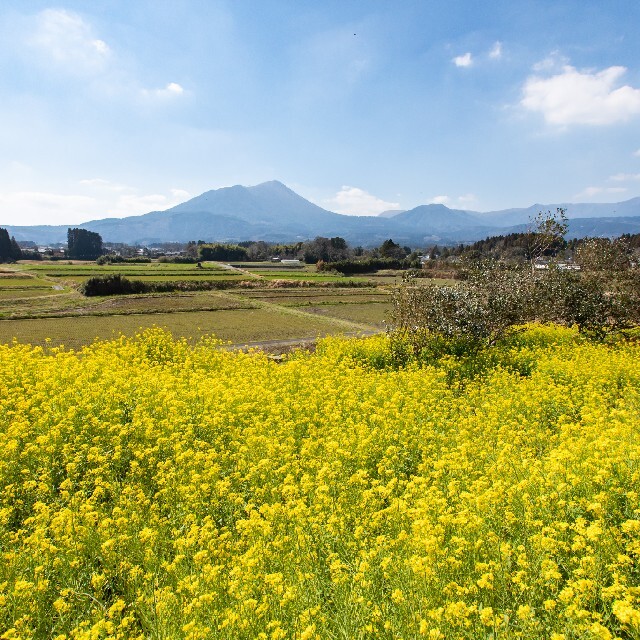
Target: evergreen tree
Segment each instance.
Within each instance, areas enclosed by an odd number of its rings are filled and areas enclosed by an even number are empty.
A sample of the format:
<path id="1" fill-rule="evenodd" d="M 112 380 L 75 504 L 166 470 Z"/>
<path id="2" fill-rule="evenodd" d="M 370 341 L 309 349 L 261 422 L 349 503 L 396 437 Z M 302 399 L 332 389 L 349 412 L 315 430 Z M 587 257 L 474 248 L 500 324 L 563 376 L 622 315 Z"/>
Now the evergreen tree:
<path id="1" fill-rule="evenodd" d="M 68 255 L 72 259 L 94 260 L 98 258 L 103 252 L 102 240 L 101 236 L 97 233 L 78 228 L 73 229 L 69 228 L 67 233 Z"/>
<path id="2" fill-rule="evenodd" d="M 8 233 L 7 229 L 0 228 L 0 262 L 8 262 L 14 260 L 12 247 L 11 240 Z"/>
<path id="3" fill-rule="evenodd" d="M 11 248 L 12 258 L 17 261 L 21 259 L 22 257 L 22 251 L 20 247 L 14 237 L 12 235 L 11 240 Z"/>
<path id="4" fill-rule="evenodd" d="M 407 253 L 399 244 L 394 242 L 391 238 L 383 242 L 379 248 L 379 253 L 381 257 L 386 258 L 401 259 L 405 257 Z"/>

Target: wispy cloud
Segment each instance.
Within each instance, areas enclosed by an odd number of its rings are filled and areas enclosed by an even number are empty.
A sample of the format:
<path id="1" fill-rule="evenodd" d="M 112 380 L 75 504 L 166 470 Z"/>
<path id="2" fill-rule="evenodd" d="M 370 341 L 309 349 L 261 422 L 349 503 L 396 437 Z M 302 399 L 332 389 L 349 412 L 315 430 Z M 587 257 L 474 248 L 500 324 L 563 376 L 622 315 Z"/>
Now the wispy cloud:
<path id="1" fill-rule="evenodd" d="M 164 210 L 174 206 L 182 202 L 187 198 L 173 195 L 169 196 L 165 194 L 146 194 L 140 195 L 132 193 L 121 195 L 110 208 L 108 215 L 115 217 L 122 217 L 143 214 L 152 211 Z"/>
<path id="2" fill-rule="evenodd" d="M 124 191 L 129 191 L 133 190 L 132 188 L 122 184 L 112 182 L 108 180 L 100 178 L 91 178 L 89 179 L 83 179 L 79 181 L 79 184 L 85 187 L 92 187 L 98 189 L 104 189 L 110 191 L 115 191 L 119 192 Z"/>
<path id="3" fill-rule="evenodd" d="M 634 174 L 626 173 L 621 173 L 610 176 L 609 180 L 616 182 L 631 182 L 640 181 L 640 173 L 632 173 Z"/>
<path id="4" fill-rule="evenodd" d="M 623 187 L 609 187 L 591 186 L 586 188 L 581 192 L 573 196 L 574 199 L 581 200 L 598 196 L 613 195 L 625 193 L 627 189 Z"/>
<path id="5" fill-rule="evenodd" d="M 458 197 L 451 197 L 447 195 L 439 195 L 432 198 L 427 201 L 427 204 L 443 204 L 450 208 L 461 208 L 465 209 L 475 205 L 477 202 L 477 197 L 473 194 L 466 194 Z"/>
<path id="6" fill-rule="evenodd" d="M 23 225 L 52 224 L 77 224 L 93 219 L 139 215 L 154 210 L 165 210 L 186 200 L 191 196 L 187 191 L 180 189 L 170 189 L 168 193 L 141 193 L 139 189 L 98 178 L 93 178 L 80 181 L 79 193 L 60 193 L 26 190 L 0 193 L 0 211 L 11 211 L 15 218 Z"/>
<path id="7" fill-rule="evenodd" d="M 542 114 L 548 124 L 564 127 L 579 125 L 601 126 L 625 122 L 640 115 L 640 89 L 636 89 L 628 85 L 618 86 L 627 68 L 620 66 L 613 66 L 600 71 L 580 71 L 569 65 L 565 65 L 561 72 L 547 77 L 536 75 L 529 77 L 525 82 L 521 104 L 525 109 Z"/>
<path id="8" fill-rule="evenodd" d="M 93 212 L 98 213 L 98 201 L 94 198 L 89 196 L 73 194 L 63 194 L 34 191 L 18 191 L 7 193 L 0 193 L 0 210 L 11 211 L 15 220 L 19 220 L 21 225 L 48 224 L 75 224 L 91 218 Z"/>
<path id="9" fill-rule="evenodd" d="M 496 60 L 501 58 L 502 56 L 502 44 L 500 41 L 496 41 L 493 46 L 488 55 L 490 59 L 492 59 Z"/>
<path id="10" fill-rule="evenodd" d="M 325 200 L 325 204 L 332 210 L 336 212 L 348 215 L 377 215 L 387 210 L 396 209 L 400 209 L 399 203 L 395 202 L 388 202 L 369 193 L 359 188 L 345 185 L 341 189 L 333 198 Z"/>
<path id="11" fill-rule="evenodd" d="M 561 54 L 558 50 L 554 50 L 546 57 L 533 65 L 532 70 L 537 73 L 541 73 L 545 72 L 549 73 L 555 71 L 560 72 L 569 64 L 570 60 L 565 56 Z"/>
<path id="12" fill-rule="evenodd" d="M 163 89 L 142 89 L 141 92 L 144 97 L 149 97 L 161 99 L 168 99 L 178 97 L 184 94 L 185 92 L 184 88 L 179 84 L 174 82 L 170 82 Z"/>
<path id="13" fill-rule="evenodd" d="M 93 25 L 79 14 L 63 9 L 46 9 L 27 19 L 27 33 L 24 40 L 28 50 L 36 54 L 28 59 L 53 72 L 84 78 L 95 88 L 99 88 L 110 95 L 121 95 L 135 100 L 142 96 L 146 99 L 164 100 L 183 95 L 186 90 L 177 82 L 168 82 L 163 88 L 157 89 L 146 88 L 140 80 L 127 71 L 117 53 L 106 41 L 98 36 Z"/>
<path id="14" fill-rule="evenodd" d="M 111 57 L 112 50 L 107 43 L 96 36 L 91 25 L 77 14 L 63 9 L 45 9 L 35 16 L 33 31 L 27 41 L 32 48 L 40 53 L 40 62 L 47 64 L 53 64 L 72 74 L 96 73 L 105 69 Z"/>
<path id="15" fill-rule="evenodd" d="M 469 207 L 477 203 L 477 198 L 475 194 L 466 194 L 462 196 L 459 196 L 457 199 L 458 206 L 465 207 Z"/>
<path id="16" fill-rule="evenodd" d="M 171 188 L 168 194 L 161 193 L 143 194 L 138 188 L 101 178 L 92 178 L 79 181 L 85 190 L 91 194 L 93 198 L 97 200 L 103 208 L 101 216 L 121 217 L 146 213 L 153 210 L 164 210 L 185 201 L 191 196 L 186 190 Z"/>
<path id="17" fill-rule="evenodd" d="M 451 60 L 455 66 L 464 68 L 469 67 L 473 64 L 473 58 L 471 52 L 466 53 L 455 57 Z"/>

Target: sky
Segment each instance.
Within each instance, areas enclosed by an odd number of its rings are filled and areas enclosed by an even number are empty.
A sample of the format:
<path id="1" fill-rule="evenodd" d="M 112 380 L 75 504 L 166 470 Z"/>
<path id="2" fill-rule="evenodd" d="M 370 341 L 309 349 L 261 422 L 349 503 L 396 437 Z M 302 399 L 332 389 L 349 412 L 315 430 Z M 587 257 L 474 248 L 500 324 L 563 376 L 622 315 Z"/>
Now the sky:
<path id="1" fill-rule="evenodd" d="M 412 0 L 62 0 L 56 3 L 34 0 L 4 0 L 0 5 L 0 225 L 71 224 L 108 217 L 124 217 L 168 208 L 211 189 L 279 180 L 304 197 L 329 210 L 352 215 L 375 215 L 387 209 L 409 209 L 421 204 L 442 203 L 452 208 L 485 211 L 550 203 L 619 202 L 640 195 L 640 3 L 636 0 L 496 0 L 492 2 Z"/>

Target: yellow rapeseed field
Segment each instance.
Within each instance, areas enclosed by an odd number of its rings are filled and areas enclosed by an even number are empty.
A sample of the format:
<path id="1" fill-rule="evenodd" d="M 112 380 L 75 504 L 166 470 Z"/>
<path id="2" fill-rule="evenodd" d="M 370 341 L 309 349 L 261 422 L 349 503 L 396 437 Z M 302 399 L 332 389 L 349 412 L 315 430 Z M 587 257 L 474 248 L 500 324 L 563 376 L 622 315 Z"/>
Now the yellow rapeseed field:
<path id="1" fill-rule="evenodd" d="M 153 329 L 133 339 L 97 343 L 79 352 L 14 344 L 0 347 L 0 637 L 72 639 L 125 638 L 181 639 L 214 638 L 278 639 L 453 638 L 627 639 L 640 637 L 640 348 L 636 343 L 596 344 L 582 339 L 571 329 L 532 327 L 513 338 L 493 365 L 475 377 L 456 376 L 456 360 L 394 368 L 387 336 L 361 340 L 326 339 L 315 354 L 298 353 L 280 364 L 259 353 L 229 353 L 211 339 L 194 346 Z"/>

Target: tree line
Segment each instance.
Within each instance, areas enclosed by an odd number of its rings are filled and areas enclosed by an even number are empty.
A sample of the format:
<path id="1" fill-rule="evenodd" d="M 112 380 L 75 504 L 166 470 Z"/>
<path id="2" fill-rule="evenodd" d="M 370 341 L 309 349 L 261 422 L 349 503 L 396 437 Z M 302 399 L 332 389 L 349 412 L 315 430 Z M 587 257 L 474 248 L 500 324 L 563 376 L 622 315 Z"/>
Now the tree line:
<path id="1" fill-rule="evenodd" d="M 67 234 L 67 247 L 66 256 L 72 259 L 94 260 L 100 257 L 104 253 L 102 239 L 100 234 L 83 229 L 77 228 L 69 228 Z M 13 236 L 10 237 L 7 228 L 0 228 L 0 262 L 14 262 L 21 259 L 39 257 L 37 253 L 22 250 L 20 246 Z"/>

